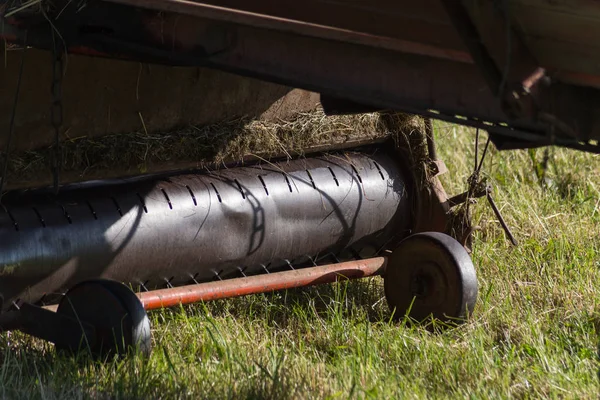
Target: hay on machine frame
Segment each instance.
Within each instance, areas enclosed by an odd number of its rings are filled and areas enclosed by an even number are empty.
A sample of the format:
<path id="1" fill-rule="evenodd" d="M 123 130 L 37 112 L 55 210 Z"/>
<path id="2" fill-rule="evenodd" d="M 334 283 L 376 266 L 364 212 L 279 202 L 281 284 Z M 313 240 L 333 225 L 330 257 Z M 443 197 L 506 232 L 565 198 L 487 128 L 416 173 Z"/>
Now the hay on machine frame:
<path id="1" fill-rule="evenodd" d="M 112 134 L 99 137 L 69 137 L 68 128 L 63 135 L 59 149 L 61 183 L 132 176 L 168 171 L 192 169 L 211 169 L 279 158 L 298 158 L 311 153 L 352 148 L 361 145 L 384 141 L 393 137 L 418 134 L 423 141 L 419 128 L 420 118 L 403 114 L 388 115 L 377 113 L 337 116 L 326 116 L 321 108 L 310 112 L 300 113 L 288 120 L 268 121 L 243 118 L 202 126 L 192 126 L 168 132 L 148 133 L 144 129 L 124 134 Z M 50 146 L 28 151 L 12 152 L 10 159 L 5 189 L 28 188 L 46 186 L 52 183 L 51 165 L 56 148 Z M 412 157 L 414 161 L 427 155 L 414 153 Z"/>

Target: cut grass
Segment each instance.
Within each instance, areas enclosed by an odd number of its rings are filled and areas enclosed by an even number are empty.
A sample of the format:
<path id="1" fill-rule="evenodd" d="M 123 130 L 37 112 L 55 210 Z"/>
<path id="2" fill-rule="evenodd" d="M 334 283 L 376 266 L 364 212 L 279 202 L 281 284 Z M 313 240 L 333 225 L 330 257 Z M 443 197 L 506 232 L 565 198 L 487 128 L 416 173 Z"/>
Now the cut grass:
<path id="1" fill-rule="evenodd" d="M 482 200 L 475 206 L 474 224 L 482 228 L 475 233 L 473 258 L 479 272 L 480 296 L 473 318 L 466 324 L 440 334 L 430 334 L 422 328 L 390 323 L 380 278 L 221 301 L 151 313 L 155 348 L 149 360 L 134 357 L 102 364 L 60 357 L 53 352 L 52 346 L 17 333 L 0 336 L 0 396 L 8 398 L 297 398 L 597 398 L 600 392 L 597 347 L 600 328 L 600 267 L 598 234 L 600 225 L 600 156 L 552 148 L 543 187 L 532 163 L 541 162 L 543 149 L 533 151 L 491 152 L 483 169 L 495 189 L 495 199 L 521 245 L 512 248 L 489 207 Z M 439 152 L 451 172 L 442 178 L 448 193 L 462 192 L 473 165 L 473 131 L 441 123 L 435 125 Z"/>

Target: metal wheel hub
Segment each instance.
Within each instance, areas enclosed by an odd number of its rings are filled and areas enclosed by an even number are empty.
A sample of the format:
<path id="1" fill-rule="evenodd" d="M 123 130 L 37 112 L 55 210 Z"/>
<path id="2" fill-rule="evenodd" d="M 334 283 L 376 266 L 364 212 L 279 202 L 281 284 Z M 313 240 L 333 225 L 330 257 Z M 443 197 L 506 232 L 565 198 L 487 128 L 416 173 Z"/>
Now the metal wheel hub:
<path id="1" fill-rule="evenodd" d="M 95 338 L 88 338 L 82 330 L 81 335 L 74 335 L 75 339 L 70 343 L 56 347 L 60 350 L 72 352 L 87 348 L 94 357 L 105 357 L 114 354 L 122 355 L 133 349 L 138 350 L 143 354 L 150 355 L 151 343 L 151 334 L 149 320 L 142 304 L 134 293 L 124 285 L 114 281 L 98 279 L 82 282 L 69 290 L 58 305 L 57 313 L 80 321 L 93 327 L 95 334 Z"/>
<path id="2" fill-rule="evenodd" d="M 443 296 L 447 289 L 447 282 L 439 265 L 434 263 L 424 263 L 426 264 L 416 266 L 412 273 L 410 281 L 411 283 L 410 289 L 413 296 L 429 306 L 439 306 L 444 300 Z"/>
<path id="3" fill-rule="evenodd" d="M 442 233 L 432 232 L 413 235 L 402 241 L 389 258 L 384 278 L 385 295 L 395 318 L 401 318 L 406 315 L 420 322 L 430 317 L 447 322 L 463 319 L 472 312 L 476 301 L 478 288 L 474 266 L 465 249 L 454 239 Z"/>

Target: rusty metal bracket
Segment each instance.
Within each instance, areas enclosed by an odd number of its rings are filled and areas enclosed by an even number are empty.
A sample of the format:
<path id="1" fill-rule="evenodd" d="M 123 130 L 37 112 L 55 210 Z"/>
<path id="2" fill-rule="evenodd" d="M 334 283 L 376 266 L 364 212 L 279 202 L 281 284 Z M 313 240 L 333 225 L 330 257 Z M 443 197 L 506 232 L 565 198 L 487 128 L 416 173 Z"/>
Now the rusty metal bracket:
<path id="1" fill-rule="evenodd" d="M 343 15 L 312 20 L 309 16 L 323 10 L 320 2 L 312 1 L 299 15 L 273 12 L 266 3 L 262 7 L 237 0 L 228 8 L 209 0 L 194 2 L 183 0 L 110 0 L 90 3 L 86 9 L 76 13 L 72 4 L 55 22 L 64 28 L 68 52 L 173 65 L 200 65 L 316 92 L 349 102 L 343 105 L 346 111 L 366 107 L 407 112 L 486 129 L 492 134 L 494 144 L 501 149 L 558 145 L 590 151 L 599 151 L 589 140 L 600 139 L 600 123 L 594 110 L 600 109 L 600 89 L 549 81 L 554 72 L 542 69 L 512 28 L 504 10 L 496 8 L 493 1 L 478 2 L 453 0 L 437 5 L 435 30 L 399 27 L 388 21 L 384 27 L 372 26 L 356 13 L 356 21 L 346 20 Z M 21 43 L 20 29 L 29 29 L 33 47 L 50 49 L 51 44 L 47 34 L 47 20 L 8 21 L 0 37 Z M 453 37 L 433 45 L 432 39 L 442 35 Z M 207 59 L 202 49 L 214 49 Z M 275 8 L 280 11 L 285 6 L 278 3 Z M 424 35 L 428 37 L 427 41 L 418 40 Z"/>
<path id="2" fill-rule="evenodd" d="M 542 126 L 546 145 L 559 144 L 555 141 L 557 136 L 570 137 L 580 142 L 585 142 L 594 137 L 599 128 L 593 110 L 597 109 L 598 103 L 592 89 L 574 86 L 552 81 L 549 72 L 540 65 L 512 25 L 507 2 L 454 0 L 442 2 L 448 15 L 490 88 L 498 99 L 502 109 L 512 123 L 532 122 Z M 570 105 L 578 102 L 585 98 L 591 102 L 585 106 L 574 107 Z"/>
<path id="3" fill-rule="evenodd" d="M 434 136 L 433 125 L 431 118 L 425 118 L 424 121 L 425 129 L 425 133 L 427 145 L 429 160 L 429 168 L 432 178 L 434 178 L 449 172 L 443 160 L 439 159 L 437 153 Z"/>
<path id="4" fill-rule="evenodd" d="M 513 29 L 506 9 L 499 7 L 492 1 L 479 2 L 475 5 L 461 0 L 442 1 L 449 16 L 472 56 L 474 61 L 480 69 L 493 93 L 500 98 L 502 108 L 511 119 L 528 118 L 535 118 L 538 108 L 536 97 L 538 85 L 545 76 L 545 70 L 539 67 L 537 62 Z"/>
<path id="5" fill-rule="evenodd" d="M 70 345 L 80 340 L 82 330 L 89 343 L 94 343 L 96 336 L 96 330 L 89 324 L 52 311 L 48 309 L 25 302 L 16 310 L 0 313 L 0 332 L 11 330 L 19 330 L 25 333 L 50 342 L 60 345 Z"/>

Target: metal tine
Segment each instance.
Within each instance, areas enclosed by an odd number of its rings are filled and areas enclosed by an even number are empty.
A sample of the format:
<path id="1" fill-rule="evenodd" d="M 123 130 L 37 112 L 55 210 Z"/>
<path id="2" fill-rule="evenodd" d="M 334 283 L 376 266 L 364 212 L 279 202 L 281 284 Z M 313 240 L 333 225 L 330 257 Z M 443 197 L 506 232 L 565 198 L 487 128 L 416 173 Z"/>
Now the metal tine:
<path id="1" fill-rule="evenodd" d="M 220 275 L 222 271 L 218 271 L 218 272 L 213 270 L 213 272 L 216 277 L 217 278 L 219 278 L 217 279 L 221 281 L 223 280 Z"/>
<path id="2" fill-rule="evenodd" d="M 475 149 L 475 154 L 474 161 L 475 163 L 473 171 L 475 174 L 478 168 L 478 161 L 479 153 L 478 149 L 479 137 L 479 128 L 476 129 Z"/>
<path id="3" fill-rule="evenodd" d="M 500 211 L 495 203 L 491 194 L 491 188 L 489 188 L 487 192 L 487 199 L 494 213 L 498 219 L 501 225 L 507 236 L 511 242 L 514 246 L 518 246 L 518 242 L 512 233 L 510 229 L 502 216 Z"/>
<path id="4" fill-rule="evenodd" d="M 487 153 L 488 148 L 491 140 L 489 135 L 485 145 L 481 159 L 481 160 L 475 172 L 477 176 L 478 176 L 480 172 Z"/>
<path id="5" fill-rule="evenodd" d="M 295 270 L 295 269 L 292 264 L 288 259 L 283 260 L 285 261 L 287 265 L 291 270 Z"/>
<path id="6" fill-rule="evenodd" d="M 199 282 L 195 279 L 198 274 L 199 273 L 197 273 L 193 275 L 189 275 L 190 279 L 196 284 L 199 284 Z"/>
<path id="7" fill-rule="evenodd" d="M 270 271 L 269 271 L 267 266 L 263 264 L 260 264 L 260 265 L 264 270 L 267 274 L 270 274 Z"/>
<path id="8" fill-rule="evenodd" d="M 238 266 L 237 268 L 240 273 L 243 277 L 247 277 L 247 276 L 244 272 L 245 268 L 240 267 Z"/>

